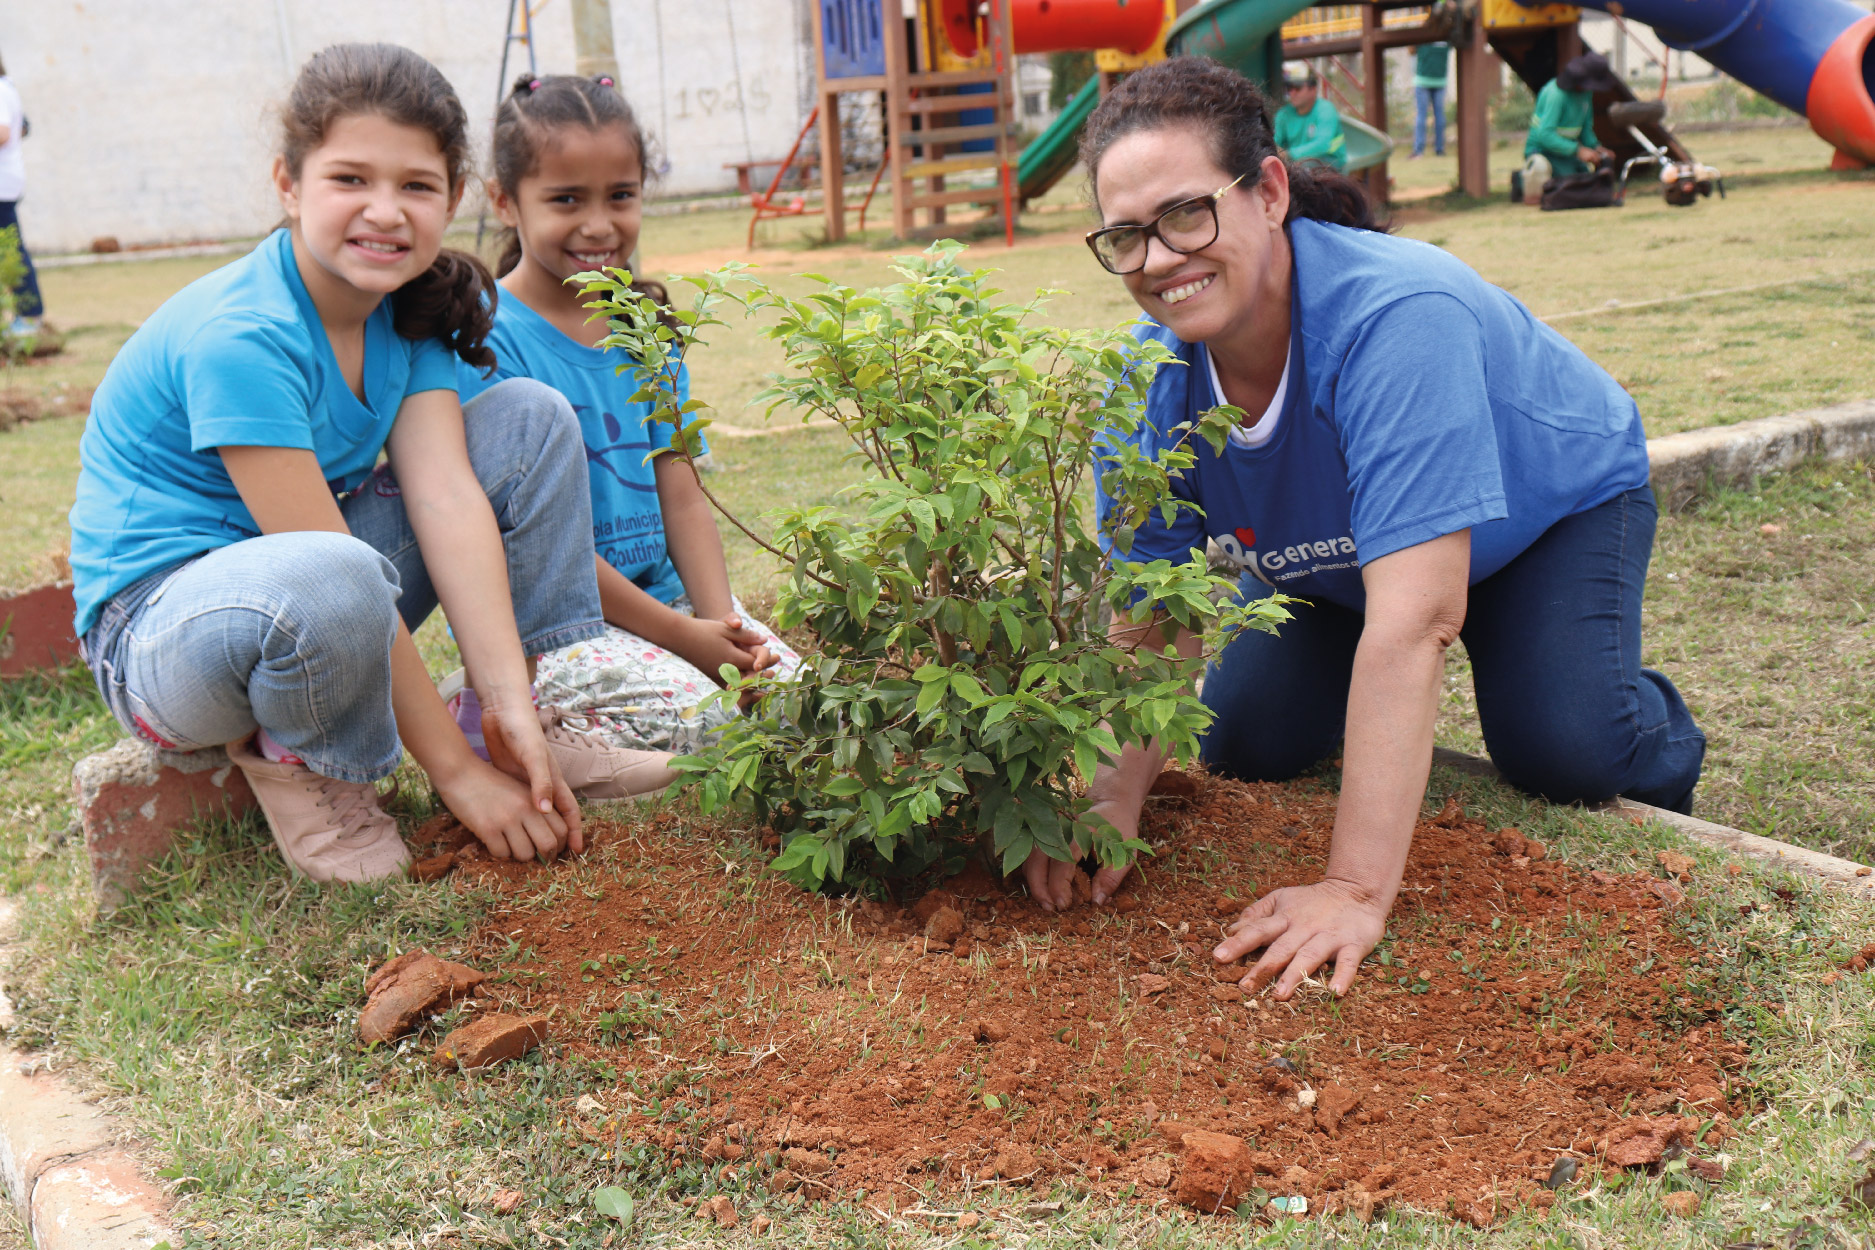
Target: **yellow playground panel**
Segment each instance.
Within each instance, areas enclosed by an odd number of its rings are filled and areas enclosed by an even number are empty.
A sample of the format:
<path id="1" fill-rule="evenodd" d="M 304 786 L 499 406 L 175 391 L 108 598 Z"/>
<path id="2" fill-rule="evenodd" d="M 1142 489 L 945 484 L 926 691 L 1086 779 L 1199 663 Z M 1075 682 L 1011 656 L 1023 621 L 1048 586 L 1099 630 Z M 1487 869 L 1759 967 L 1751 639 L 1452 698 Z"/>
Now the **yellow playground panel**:
<path id="1" fill-rule="evenodd" d="M 1357 5 L 1313 6 L 1298 13 L 1282 26 L 1283 40 L 1321 39 L 1360 34 L 1363 27 L 1363 6 Z M 1387 10 L 1382 16 L 1383 28 L 1404 28 L 1424 25 L 1430 17 L 1430 7 Z"/>
<path id="2" fill-rule="evenodd" d="M 1482 0 L 1481 14 L 1484 27 L 1488 30 L 1510 29 L 1522 27 L 1538 28 L 1572 25 L 1580 19 L 1580 7 L 1571 4 L 1555 3 L 1526 7 L 1511 0 Z"/>
<path id="3" fill-rule="evenodd" d="M 1100 49 L 1095 54 L 1096 69 L 1102 73 L 1124 73 L 1134 71 L 1166 58 L 1165 40 L 1172 23 L 1178 15 L 1177 0 L 1164 0 L 1165 20 L 1153 45 L 1144 52 L 1130 55 L 1115 49 Z"/>

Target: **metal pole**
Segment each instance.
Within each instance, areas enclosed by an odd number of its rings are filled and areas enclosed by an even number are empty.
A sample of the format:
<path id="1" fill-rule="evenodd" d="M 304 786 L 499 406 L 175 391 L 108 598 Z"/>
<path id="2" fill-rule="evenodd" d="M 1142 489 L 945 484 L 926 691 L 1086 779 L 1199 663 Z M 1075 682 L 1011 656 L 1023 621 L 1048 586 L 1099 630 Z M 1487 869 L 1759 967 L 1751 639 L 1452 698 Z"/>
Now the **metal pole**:
<path id="1" fill-rule="evenodd" d="M 618 67 L 614 46 L 613 27 L 610 0 L 572 0 L 572 7 L 577 74 L 587 77 L 604 74 L 618 78 Z"/>

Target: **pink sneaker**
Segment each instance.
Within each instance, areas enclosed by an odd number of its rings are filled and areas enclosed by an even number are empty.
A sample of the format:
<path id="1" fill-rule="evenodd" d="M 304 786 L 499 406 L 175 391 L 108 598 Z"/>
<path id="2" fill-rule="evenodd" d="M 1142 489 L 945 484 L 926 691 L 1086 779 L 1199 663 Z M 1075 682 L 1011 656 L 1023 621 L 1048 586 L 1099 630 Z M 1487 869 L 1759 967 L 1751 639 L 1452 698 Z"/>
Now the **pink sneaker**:
<path id="1" fill-rule="evenodd" d="M 393 819 L 381 810 L 375 786 L 323 777 L 302 765 L 272 762 L 258 753 L 251 739 L 227 747 L 231 760 L 241 768 L 265 814 L 278 847 L 292 870 L 317 882 L 366 882 L 401 875 L 411 861 Z"/>
<path id="2" fill-rule="evenodd" d="M 655 793 L 668 787 L 679 775 L 669 767 L 671 752 L 633 750 L 612 746 L 591 733 L 592 721 L 588 717 L 556 707 L 544 706 L 537 709 L 547 745 L 570 789 L 580 798 L 594 800 L 622 799 Z"/>

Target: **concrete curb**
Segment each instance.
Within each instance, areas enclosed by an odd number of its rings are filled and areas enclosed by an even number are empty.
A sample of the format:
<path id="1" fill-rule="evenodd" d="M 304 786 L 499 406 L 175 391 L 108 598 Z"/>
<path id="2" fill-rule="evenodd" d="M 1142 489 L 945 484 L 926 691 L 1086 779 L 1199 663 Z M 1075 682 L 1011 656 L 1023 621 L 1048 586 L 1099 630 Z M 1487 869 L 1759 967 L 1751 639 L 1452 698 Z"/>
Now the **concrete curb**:
<path id="1" fill-rule="evenodd" d="M 1695 841 L 1740 857 L 1814 877 L 1864 900 L 1875 901 L 1875 874 L 1867 865 L 1619 797 L 1595 806 L 1595 810 L 1656 821 Z M 1473 776 L 1500 780 L 1499 770 L 1486 759 L 1442 747 L 1434 747 L 1433 762 Z"/>
<path id="2" fill-rule="evenodd" d="M 10 1047 L 0 1047 L 0 1180 L 23 1217 L 36 1250 L 148 1250 L 176 1242 L 176 1230 L 167 1217 L 167 1200 L 123 1143 L 124 1135 L 101 1109 L 81 1097 L 54 1074 L 42 1070 L 39 1061 Z M 13 905 L 0 900 L 0 946 L 10 938 L 16 918 Z M 0 986 L 0 1030 L 11 1030 L 11 1008 Z"/>
<path id="3" fill-rule="evenodd" d="M 1765 473 L 1788 469 L 1812 457 L 1834 460 L 1875 457 L 1875 400 L 1860 400 L 1824 408 L 1668 435 L 1648 441 L 1651 482 L 1662 510 L 1679 509 L 1714 486 L 1739 485 Z"/>

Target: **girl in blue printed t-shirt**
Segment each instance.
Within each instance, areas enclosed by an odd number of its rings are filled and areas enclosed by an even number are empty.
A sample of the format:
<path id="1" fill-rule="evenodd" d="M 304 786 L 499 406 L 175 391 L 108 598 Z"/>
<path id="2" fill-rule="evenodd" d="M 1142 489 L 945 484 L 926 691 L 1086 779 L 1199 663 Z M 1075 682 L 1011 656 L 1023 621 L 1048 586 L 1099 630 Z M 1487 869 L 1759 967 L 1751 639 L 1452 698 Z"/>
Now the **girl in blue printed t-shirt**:
<path id="1" fill-rule="evenodd" d="M 1440 249 L 1378 231 L 1360 187 L 1339 174 L 1286 164 L 1275 151 L 1261 94 L 1237 73 L 1204 59 L 1175 57 L 1129 76 L 1089 118 L 1081 146 L 1102 224 L 1087 240 L 1101 265 L 1120 278 L 1148 318 L 1139 331 L 1178 355 L 1153 378 L 1136 444 L 1149 457 L 1181 438 L 1191 417 L 1221 403 L 1243 412 L 1221 451 L 1201 442 L 1168 503 L 1113 560 L 1185 559 L 1211 541 L 1242 573 L 1242 594 L 1286 593 L 1301 599 L 1277 635 L 1245 634 L 1208 668 L 1202 698 L 1215 715 L 1201 752 L 1212 770 L 1248 780 L 1282 780 L 1342 751 L 1342 786 L 1330 852 L 1320 882 L 1272 891 L 1248 908 L 1213 954 L 1226 963 L 1263 948 L 1243 984 L 1288 998 L 1304 977 L 1332 961 L 1334 992 L 1345 993 L 1385 929 L 1426 790 L 1446 649 L 1462 638 L 1471 662 L 1483 735 L 1492 759 L 1511 783 L 1562 802 L 1623 795 L 1686 812 L 1699 776 L 1706 742 L 1671 680 L 1641 666 L 1641 601 L 1656 519 L 1643 430 L 1633 401 L 1608 374 L 1507 294 Z M 1135 748 L 1091 779 L 1094 810 L 1130 835 L 1163 756 Z M 1026 869 L 1032 890 L 1049 905 L 1066 905 L 1066 866 L 1035 858 Z M 1116 638 L 1136 643 L 1154 624 L 1147 610 L 1116 624 Z M 1093 884 L 1096 903 L 1109 897 L 1125 870 L 1102 870 Z M 1181 633 L 1168 640 L 1196 655 L 1197 640 Z"/>
<path id="2" fill-rule="evenodd" d="M 721 536 L 693 468 L 676 455 L 647 456 L 670 446 L 671 427 L 648 421 L 650 404 L 630 402 L 640 383 L 630 372 L 619 375 L 620 357 L 595 346 L 608 331 L 592 319 L 572 275 L 626 264 L 637 247 L 646 167 L 646 139 L 611 78 L 522 77 L 496 114 L 490 198 L 507 231 L 491 345 L 498 359 L 495 376 L 537 378 L 564 393 L 578 416 L 585 442 L 591 495 L 593 557 L 606 626 L 601 636 L 543 656 L 538 680 L 543 696 L 583 712 L 607 740 L 621 746 L 693 752 L 733 714 L 718 701 L 705 702 L 723 665 L 791 677 L 800 660 L 770 629 L 750 617 L 730 591 Z M 477 719 L 473 696 L 465 693 L 455 707 L 471 735 Z M 465 368 L 459 376 L 465 396 L 488 384 Z M 662 304 L 666 294 L 656 283 L 640 284 Z M 679 373 L 679 397 L 688 399 L 689 374 Z"/>
<path id="3" fill-rule="evenodd" d="M 104 699 L 126 727 L 156 746 L 183 751 L 225 745 L 250 782 L 289 866 L 316 880 L 363 881 L 400 873 L 409 857 L 372 784 L 393 772 L 407 746 L 452 812 L 498 857 L 529 858 L 583 845 L 577 796 L 611 799 L 669 784 L 668 756 L 617 751 L 578 731 L 578 719 L 529 698 L 532 658 L 599 633 L 599 600 L 586 545 L 586 501 L 577 426 L 562 397 L 535 383 L 512 381 L 461 407 L 454 365 L 489 366 L 486 268 L 441 246 L 467 166 L 466 115 L 436 68 L 402 47 L 352 44 L 326 48 L 304 67 L 289 96 L 273 179 L 288 221 L 245 257 L 179 291 L 138 329 L 108 367 L 83 436 L 72 545 L 78 633 Z M 409 633 L 442 603 L 480 695 L 498 768 L 474 757 L 439 700 Z"/>

